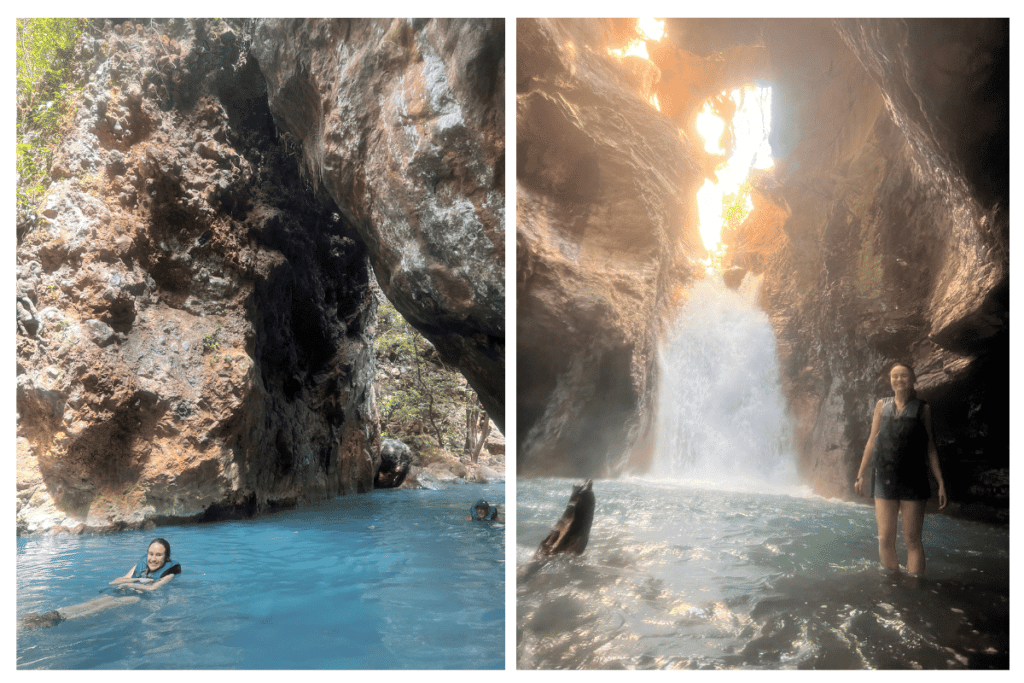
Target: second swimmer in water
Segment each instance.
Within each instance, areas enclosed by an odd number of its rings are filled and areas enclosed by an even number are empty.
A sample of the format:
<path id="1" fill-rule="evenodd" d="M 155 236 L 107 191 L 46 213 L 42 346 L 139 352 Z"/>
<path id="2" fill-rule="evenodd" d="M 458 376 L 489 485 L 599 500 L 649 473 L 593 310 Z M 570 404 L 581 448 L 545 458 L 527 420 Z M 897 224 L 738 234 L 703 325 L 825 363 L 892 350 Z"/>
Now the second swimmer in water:
<path id="1" fill-rule="evenodd" d="M 486 500 L 480 499 L 475 503 L 471 509 L 471 516 L 468 520 L 477 521 L 493 521 L 504 522 L 504 519 L 499 510 L 499 505 L 491 506 Z"/>

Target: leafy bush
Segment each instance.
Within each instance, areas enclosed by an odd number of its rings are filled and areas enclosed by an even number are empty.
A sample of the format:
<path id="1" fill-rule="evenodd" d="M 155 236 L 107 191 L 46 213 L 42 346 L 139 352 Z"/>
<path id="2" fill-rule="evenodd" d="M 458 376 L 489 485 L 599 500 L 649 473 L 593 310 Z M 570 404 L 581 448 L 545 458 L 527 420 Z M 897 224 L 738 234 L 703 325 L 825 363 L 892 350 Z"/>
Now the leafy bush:
<path id="1" fill-rule="evenodd" d="M 380 379 L 382 389 L 378 393 L 378 406 L 384 435 L 400 438 L 416 434 L 429 434 L 441 450 L 455 451 L 462 447 L 465 436 L 465 425 L 462 418 L 464 406 L 470 394 L 460 374 L 442 363 L 430 343 L 405 321 L 390 302 L 385 302 L 379 309 L 378 335 L 374 347 L 379 366 L 390 366 L 398 376 L 385 376 Z"/>
<path id="2" fill-rule="evenodd" d="M 17 205 L 19 217 L 29 217 L 39 203 L 50 181 L 49 168 L 61 128 L 71 112 L 78 85 L 73 78 L 73 57 L 75 45 L 87 25 L 87 19 L 63 18 L 41 18 L 37 19 L 17 19 L 16 43 L 17 135 L 16 139 Z"/>

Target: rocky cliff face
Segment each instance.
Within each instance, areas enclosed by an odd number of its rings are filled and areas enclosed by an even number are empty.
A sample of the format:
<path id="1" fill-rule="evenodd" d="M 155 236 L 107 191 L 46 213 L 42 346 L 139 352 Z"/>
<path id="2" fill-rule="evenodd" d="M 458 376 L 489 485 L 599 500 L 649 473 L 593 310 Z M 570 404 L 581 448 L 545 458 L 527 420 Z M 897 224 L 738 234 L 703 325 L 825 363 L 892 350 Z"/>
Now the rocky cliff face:
<path id="1" fill-rule="evenodd" d="M 252 50 L 267 80 L 270 107 L 279 126 L 298 141 L 303 151 L 303 168 L 332 197 L 365 242 L 380 286 L 402 315 L 436 346 L 445 362 L 459 366 L 500 428 L 504 420 L 504 24 L 500 20 L 264 20 L 255 27 Z"/>
<path id="2" fill-rule="evenodd" d="M 920 393 L 934 405 L 937 439 L 952 498 L 1006 506 L 1008 454 L 1008 162 L 1008 37 L 1006 21 L 668 20 L 666 41 L 648 43 L 652 60 L 641 67 L 658 73 L 632 81 L 652 83 L 663 113 L 679 127 L 681 140 L 693 136 L 693 116 L 706 99 L 748 82 L 767 81 L 773 88 L 772 147 L 778 163 L 773 173 L 754 177 L 754 210 L 740 227 L 725 236 L 734 283 L 746 272 L 765 273 L 761 300 L 777 331 L 786 389 L 796 424 L 802 469 L 816 489 L 829 495 L 852 496 L 850 483 L 867 437 L 871 405 L 888 390 L 882 378 L 884 364 L 901 357 L 916 363 Z M 519 60 L 562 66 L 566 74 L 551 87 L 555 97 L 606 61 L 607 49 L 624 41 L 605 35 L 605 43 L 574 50 L 574 40 L 541 40 L 529 26 L 520 31 Z M 592 472 L 591 461 L 564 449 L 546 454 L 560 463 L 522 470 Z M 580 122 L 605 105 L 605 85 L 589 85 L 571 119 Z M 548 329 L 557 327 L 566 310 L 583 307 L 589 298 L 581 294 L 547 310 Z M 544 222 L 521 212 L 518 233 L 559 234 Z M 615 152 L 647 145 L 649 134 L 621 131 Z M 615 337 L 613 326 L 588 325 L 577 338 Z M 624 453 L 641 440 L 627 436 L 630 425 L 645 422 L 643 415 L 622 422 Z M 702 169 L 706 156 L 690 147 L 682 166 Z M 589 197 L 584 212 L 603 216 L 610 209 L 600 198 Z M 648 240 L 650 232 L 619 219 L 621 233 Z M 685 270 L 655 279 L 670 288 L 691 275 Z M 546 369 L 547 376 L 570 375 L 572 364 L 568 361 Z M 530 128 L 520 92 L 519 135 Z M 598 31 L 602 22 L 574 22 L 577 31 Z M 629 170 L 656 179 L 664 175 L 635 165 Z M 578 253 L 603 242 L 583 236 Z M 560 409 L 543 399 L 533 413 Z M 569 394 L 558 399 L 571 406 L 581 399 Z M 570 359 L 578 345 L 569 344 L 563 354 Z M 521 205 L 525 171 L 519 167 Z M 599 137 L 583 129 L 582 139 Z"/>
<path id="3" fill-rule="evenodd" d="M 372 348 L 376 311 L 366 238 L 354 226 L 355 213 L 322 190 L 319 177 L 306 175 L 301 143 L 278 130 L 268 102 L 266 79 L 247 45 L 259 24 L 172 20 L 168 22 L 126 22 L 82 38 L 78 58 L 89 79 L 71 132 L 56 153 L 52 175 L 57 178 L 36 224 L 18 227 L 18 511 L 20 532 L 51 528 L 110 529 L 178 519 L 213 519 L 371 489 L 381 459 L 372 384 L 375 369 Z M 467 272 L 451 272 L 434 262 L 434 275 L 457 283 Z M 403 234 L 389 233 L 379 241 L 400 252 Z M 453 39 L 442 48 L 448 59 L 461 43 Z M 392 220 L 416 207 L 396 204 Z M 441 319 L 448 301 L 436 304 Z"/>
<path id="4" fill-rule="evenodd" d="M 690 139 L 646 100 L 652 94 L 654 66 L 638 57 L 615 58 L 606 49 L 622 41 L 622 24 L 615 21 L 519 20 L 517 32 L 517 420 L 519 473 L 593 476 L 617 470 L 624 452 L 641 460 L 648 455 L 659 319 L 674 293 L 673 278 L 690 267 L 683 250 L 695 252 L 699 241 L 692 198 L 701 181 Z"/>
<path id="5" fill-rule="evenodd" d="M 784 158 L 766 195 L 788 214 L 781 228 L 788 246 L 762 254 L 767 272 L 764 300 L 783 344 L 784 375 L 801 436 L 798 446 L 804 471 L 819 492 L 846 497 L 868 435 L 873 402 L 890 393 L 884 367 L 898 358 L 915 363 L 919 393 L 933 404 L 936 438 L 951 499 L 965 505 L 978 501 L 1004 508 L 1008 501 L 1008 278 L 1008 39 L 1006 21 L 890 21 L 775 23 L 765 25 L 764 38 L 783 102 L 774 123 Z"/>

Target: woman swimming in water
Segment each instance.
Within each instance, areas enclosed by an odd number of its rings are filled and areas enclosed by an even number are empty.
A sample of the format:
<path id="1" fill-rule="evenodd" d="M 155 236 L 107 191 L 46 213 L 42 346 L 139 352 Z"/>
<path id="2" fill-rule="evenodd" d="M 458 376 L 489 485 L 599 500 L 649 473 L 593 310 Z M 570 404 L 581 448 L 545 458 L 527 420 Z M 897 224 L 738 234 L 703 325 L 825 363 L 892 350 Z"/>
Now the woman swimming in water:
<path id="1" fill-rule="evenodd" d="M 145 556 L 126 574 L 113 580 L 109 583 L 133 590 L 153 591 L 171 581 L 174 576 L 181 573 L 181 565 L 170 558 L 170 543 L 164 539 L 158 538 L 152 541 Z M 111 608 L 134 603 L 141 599 L 137 596 L 119 596 L 105 595 L 93 600 L 40 614 L 28 614 L 21 620 L 21 628 L 28 629 L 52 627 L 63 621 L 93 614 Z"/>
<path id="2" fill-rule="evenodd" d="M 479 499 L 471 508 L 471 516 L 467 521 L 493 521 L 504 522 L 504 518 L 498 505 L 492 506 L 485 500 Z"/>
<path id="3" fill-rule="evenodd" d="M 912 575 L 921 575 L 925 569 L 925 558 L 922 540 L 922 532 L 926 503 L 931 494 L 927 474 L 929 468 L 938 483 L 939 510 L 943 509 L 948 502 L 932 432 L 930 405 L 917 397 L 914 387 L 916 377 L 912 368 L 905 363 L 895 363 L 890 370 L 890 382 L 895 397 L 879 400 L 875 407 L 870 435 L 865 448 L 855 488 L 858 495 L 865 495 L 865 477 L 872 462 L 874 473 L 871 493 L 875 501 L 880 560 L 888 570 L 900 571 L 895 547 L 898 516 L 902 513 L 904 538 L 907 546 L 907 571 Z"/>
<path id="4" fill-rule="evenodd" d="M 145 556 L 122 577 L 117 578 L 111 581 L 111 585 L 129 584 L 125 587 L 140 590 L 153 591 L 172 580 L 175 575 L 181 573 L 180 564 L 170 559 L 171 551 L 169 542 L 161 538 L 157 538 L 152 541 Z"/>

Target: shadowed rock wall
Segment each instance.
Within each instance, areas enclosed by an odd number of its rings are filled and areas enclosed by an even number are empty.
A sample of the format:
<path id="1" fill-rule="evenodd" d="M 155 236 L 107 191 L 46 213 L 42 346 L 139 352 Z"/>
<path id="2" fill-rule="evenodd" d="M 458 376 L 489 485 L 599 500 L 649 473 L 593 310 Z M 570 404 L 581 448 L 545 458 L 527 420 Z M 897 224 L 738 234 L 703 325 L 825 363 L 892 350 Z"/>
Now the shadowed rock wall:
<path id="1" fill-rule="evenodd" d="M 884 366 L 899 358 L 915 363 L 919 393 L 933 404 L 936 437 L 950 496 L 960 504 L 978 501 L 1005 506 L 1007 489 L 980 482 L 1008 480 L 1008 178 L 1008 24 L 999 20 L 767 21 L 762 38 L 772 58 L 774 148 L 781 159 L 771 182 L 762 185 L 767 197 L 787 214 L 781 228 L 785 249 L 736 250 L 737 260 L 767 272 L 762 299 L 779 333 L 784 377 L 799 430 L 802 465 L 814 488 L 829 495 L 848 496 L 869 430 L 872 405 L 889 392 Z"/>
<path id="2" fill-rule="evenodd" d="M 262 20 L 254 28 L 253 51 L 267 80 L 270 106 L 278 124 L 301 144 L 305 172 L 333 199 L 364 240 L 380 286 L 402 315 L 434 344 L 445 362 L 459 367 L 500 429 L 504 419 L 504 20 L 337 20 Z"/>

